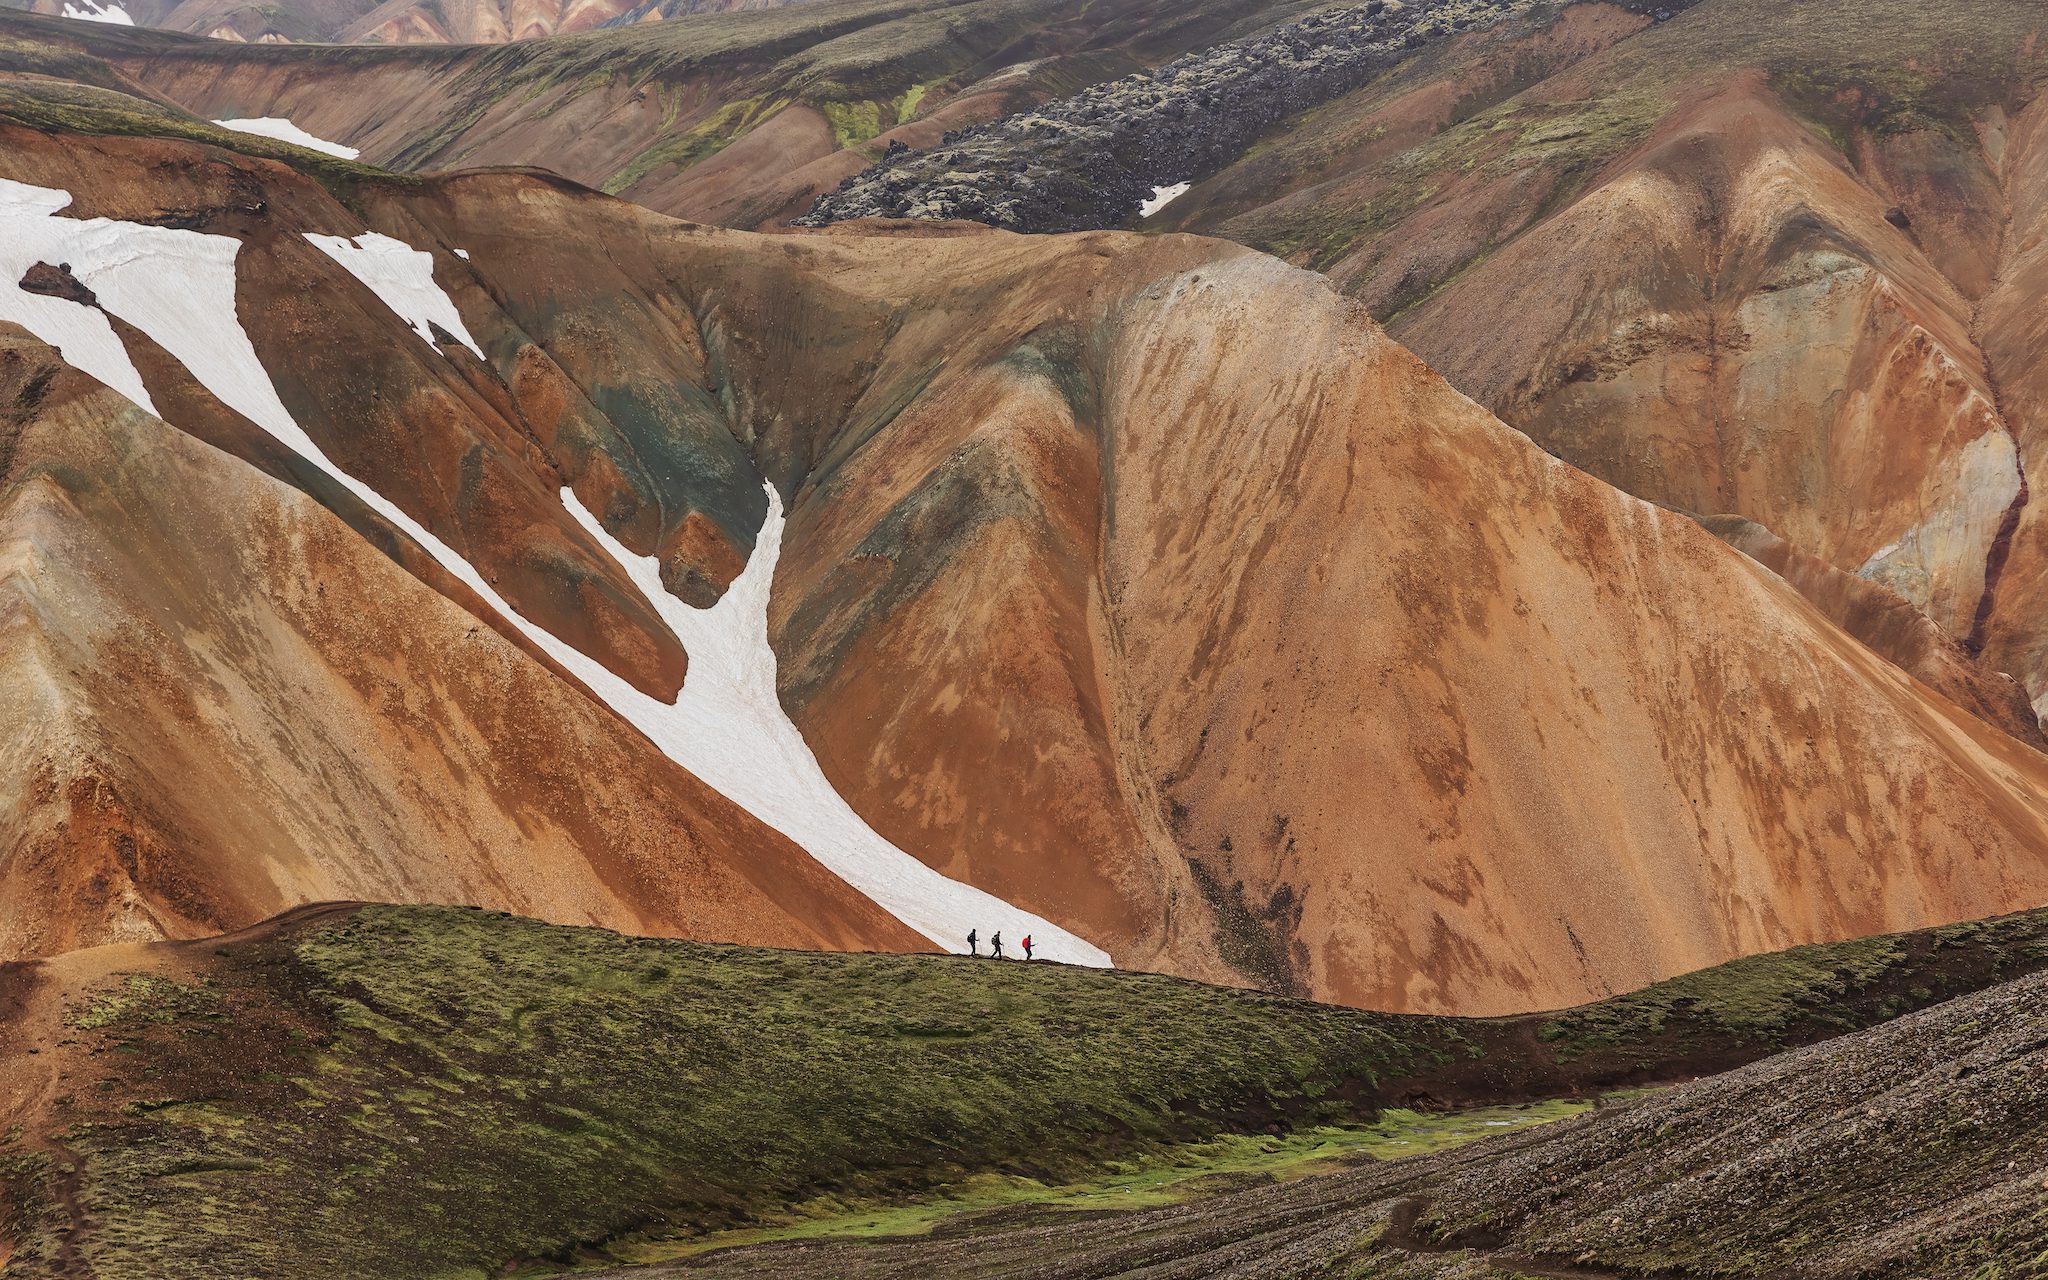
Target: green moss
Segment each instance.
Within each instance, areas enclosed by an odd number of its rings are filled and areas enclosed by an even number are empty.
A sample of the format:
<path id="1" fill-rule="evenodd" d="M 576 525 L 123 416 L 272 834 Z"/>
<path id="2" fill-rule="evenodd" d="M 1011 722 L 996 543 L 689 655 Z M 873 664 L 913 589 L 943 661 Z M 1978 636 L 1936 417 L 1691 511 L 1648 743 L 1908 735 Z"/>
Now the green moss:
<path id="1" fill-rule="evenodd" d="M 841 150 L 856 147 L 875 138 L 881 133 L 880 106 L 874 101 L 841 102 L 837 101 L 824 101 L 819 106 L 832 127 L 836 144 Z"/>
<path id="2" fill-rule="evenodd" d="M 1823 1032 L 1863 1027 L 2048 962 L 2048 912 L 2033 912 L 1913 933 L 1810 946 L 1741 959 L 1554 1016 L 1537 1031 L 1564 1062 L 1589 1053 L 1637 1047 L 1659 1038 L 1776 1047 Z"/>
<path id="3" fill-rule="evenodd" d="M 100 1030 L 119 1024 L 135 1025 L 172 1023 L 185 1019 L 221 1017 L 218 1005 L 208 990 L 149 975 L 129 975 L 116 987 L 100 994 L 86 1005 L 67 1012 L 68 1025 L 80 1030 Z"/>
<path id="4" fill-rule="evenodd" d="M 664 165 L 680 173 L 720 152 L 736 138 L 788 105 L 785 100 L 756 97 L 729 103 L 695 125 L 679 134 L 665 134 L 654 145 L 643 151 L 603 185 L 606 192 L 614 195 L 627 190 Z M 676 111 L 672 105 L 668 118 L 673 119 Z"/>
<path id="5" fill-rule="evenodd" d="M 54 1268 L 60 1259 L 64 1218 L 55 1188 L 57 1174 L 51 1159 L 46 1153 L 15 1150 L 15 1135 L 0 1145 L 0 1239 L 13 1247 L 6 1269 L 11 1276 L 18 1269 L 25 1274 L 31 1267 Z"/>
<path id="6" fill-rule="evenodd" d="M 899 126 L 908 123 L 916 117 L 918 110 L 924 99 L 932 89 L 944 81 L 934 80 L 914 84 L 897 99 L 894 105 L 894 124 Z"/>
<path id="7" fill-rule="evenodd" d="M 417 180 L 261 136 L 228 130 L 129 94 L 77 84 L 34 81 L 0 83 L 0 120 L 44 131 L 92 135 L 170 138 L 202 143 L 243 154 L 277 160 L 320 182 L 346 204 L 352 203 L 355 192 L 366 183 L 407 186 Z"/>
<path id="8" fill-rule="evenodd" d="M 1400 1159 L 1449 1149 L 1504 1132 L 1526 1129 L 1590 1110 L 1591 1102 L 1557 1101 L 1438 1114 L 1392 1109 L 1370 1126 L 1314 1126 L 1279 1136 L 1225 1134 L 1206 1141 L 1175 1145 L 1112 1164 L 1099 1176 L 1080 1182 L 1048 1184 L 1032 1178 L 998 1174 L 976 1175 L 951 1186 L 945 1194 L 916 1200 L 847 1201 L 833 1196 L 795 1206 L 773 1224 L 677 1239 L 648 1234 L 623 1241 L 608 1251 L 623 1262 L 648 1263 L 688 1257 L 715 1249 L 782 1241 L 920 1236 L 963 1215 L 1027 1204 L 1051 1212 L 1131 1210 L 1163 1206 L 1245 1185 L 1296 1180 L 1369 1161 Z"/>
<path id="9" fill-rule="evenodd" d="M 73 1005 L 83 1063 L 52 1139 L 81 1158 L 93 1226 L 81 1246 L 99 1276 L 360 1275 L 496 1269 L 631 1239 L 676 1249 L 723 1230 L 877 1231 L 913 1228 L 948 1209 L 1020 1197 L 1080 1204 L 1178 1195 L 1209 1174 L 1277 1176 L 1286 1164 L 1439 1145 L 1472 1119 L 1378 1113 L 1387 1102 L 1418 1097 L 1470 1101 L 1564 1095 L 1751 1060 L 1781 1043 L 1862 1024 L 2048 963 L 2048 912 L 1748 960 L 1544 1018 L 1465 1020 L 1376 1014 L 1145 975 L 931 956 L 820 955 L 632 938 L 457 909 L 373 907 L 218 951 L 185 952 L 201 981 L 122 977 Z"/>
<path id="10" fill-rule="evenodd" d="M 1289 1117 L 1306 1125 L 1361 1119 L 1377 1078 L 1426 1070 L 1453 1036 L 1436 1020 L 1396 1019 L 1166 979 L 1034 965 L 921 957 L 808 955 L 642 940 L 449 909 L 371 908 L 289 946 L 240 945 L 204 1011 L 153 984 L 124 983 L 89 1004 L 92 1029 L 139 1045 L 149 1107 L 104 1107 L 68 1138 L 88 1160 L 95 1201 L 124 1206 L 97 1225 L 90 1255 L 100 1274 L 261 1275 L 302 1249 L 322 1261 L 294 1264 L 299 1275 L 406 1274 L 427 1266 L 496 1266 L 664 1223 L 702 1229 L 745 1222 L 778 1205 L 935 1186 L 987 1171 L 1044 1182 L 1078 1180 L 1106 1157 L 1132 1157 Z M 406 1187 L 371 1215 L 354 1205 L 358 1187 Z"/>

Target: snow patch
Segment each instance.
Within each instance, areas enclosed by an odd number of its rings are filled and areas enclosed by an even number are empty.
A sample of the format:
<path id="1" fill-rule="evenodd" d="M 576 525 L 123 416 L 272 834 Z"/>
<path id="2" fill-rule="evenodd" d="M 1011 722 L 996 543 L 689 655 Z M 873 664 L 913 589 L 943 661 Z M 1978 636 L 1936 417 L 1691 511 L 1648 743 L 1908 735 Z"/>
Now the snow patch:
<path id="1" fill-rule="evenodd" d="M 159 229 L 97 219 L 64 219 L 53 216 L 72 202 L 69 194 L 0 179 L 0 284 L 16 285 L 37 262 L 70 267 L 74 276 L 98 293 L 125 297 L 124 280 L 149 267 L 136 265 L 147 255 L 136 251 L 140 243 L 151 240 Z M 65 360 L 153 414 L 157 412 L 138 371 L 105 314 L 100 309 L 15 288 L 0 289 L 0 320 L 15 322 L 59 351 Z"/>
<path id="2" fill-rule="evenodd" d="M 231 237 L 99 219 L 81 220 L 54 216 L 72 202 L 69 193 L 0 180 L 0 265 L 16 282 L 35 261 L 65 262 L 106 308 L 162 346 L 217 398 L 313 464 L 396 527 L 669 756 L 807 850 L 818 861 L 916 931 L 953 951 L 968 928 L 1030 934 L 1046 958 L 1103 967 L 1107 953 L 1063 930 L 981 891 L 946 878 L 882 839 L 837 794 L 775 696 L 775 657 L 767 639 L 766 613 L 783 524 L 779 496 L 769 487 L 769 512 L 745 571 L 712 609 L 695 611 L 664 592 L 654 558 L 633 556 L 565 489 L 567 510 L 618 560 L 682 642 L 691 661 L 687 683 L 674 704 L 645 695 L 603 665 L 518 614 L 466 560 L 397 506 L 334 463 L 286 410 L 236 315 L 235 268 L 240 242 Z M 142 382 L 103 314 L 80 304 L 0 287 L 0 316 L 65 349 L 66 359 L 150 409 Z M 453 333 L 461 323 L 445 293 L 423 299 L 411 260 L 429 257 L 390 240 L 409 257 L 336 239 L 343 264 L 371 262 L 383 287 L 364 280 L 402 316 L 429 315 Z"/>
<path id="3" fill-rule="evenodd" d="M 710 609 L 693 609 L 665 591 L 655 557 L 635 555 L 617 541 L 565 486 L 562 502 L 590 534 L 617 560 L 680 641 L 689 658 L 688 677 L 675 704 L 663 704 L 627 686 L 605 698 L 669 756 L 761 821 L 792 839 L 835 874 L 907 925 L 948 950 L 959 951 L 967 929 L 1007 932 L 1013 948 L 1026 933 L 1045 958 L 1104 968 L 1112 962 L 1105 952 L 1065 930 L 971 886 L 947 878 L 884 839 L 837 792 L 778 700 L 775 656 L 768 638 L 767 608 L 785 520 L 780 496 L 768 485 L 768 513 L 744 571 Z"/>
<path id="4" fill-rule="evenodd" d="M 1148 218 L 1157 213 L 1173 200 L 1188 191 L 1192 185 L 1186 181 L 1168 186 L 1154 187 L 1150 198 L 1140 203 L 1140 218 Z"/>
<path id="5" fill-rule="evenodd" d="M 75 6 L 67 0 L 62 9 L 62 16 L 66 18 L 118 25 L 134 26 L 134 20 L 120 4 L 102 4 L 92 0 L 79 0 L 79 4 Z"/>
<path id="6" fill-rule="evenodd" d="M 437 325 L 483 359 L 483 352 L 467 330 L 451 299 L 433 280 L 431 254 L 384 235 L 372 232 L 353 237 L 329 236 L 308 233 L 305 238 L 336 261 L 373 292 L 425 342 L 434 345 L 430 324 Z"/>
<path id="7" fill-rule="evenodd" d="M 273 117 L 226 119 L 213 121 L 215 125 L 235 131 L 272 138 L 343 159 L 356 160 L 360 154 L 358 149 L 322 139 L 301 129 L 288 119 Z"/>

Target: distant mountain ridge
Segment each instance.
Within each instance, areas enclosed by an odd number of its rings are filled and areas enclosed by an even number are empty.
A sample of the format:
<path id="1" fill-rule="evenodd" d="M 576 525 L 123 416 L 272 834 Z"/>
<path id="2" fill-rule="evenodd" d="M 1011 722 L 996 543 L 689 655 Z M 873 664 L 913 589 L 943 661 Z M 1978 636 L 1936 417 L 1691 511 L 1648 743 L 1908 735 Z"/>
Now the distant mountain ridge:
<path id="1" fill-rule="evenodd" d="M 292 0 L 288 4 L 254 3 L 249 0 L 126 0 L 105 10 L 88 0 L 82 5 L 63 0 L 10 0 L 7 6 L 49 16 L 96 18 L 116 7 L 130 24 L 240 43 L 447 44 L 499 44 L 588 30 L 620 22 L 655 21 L 668 17 L 772 8 L 812 0 Z"/>

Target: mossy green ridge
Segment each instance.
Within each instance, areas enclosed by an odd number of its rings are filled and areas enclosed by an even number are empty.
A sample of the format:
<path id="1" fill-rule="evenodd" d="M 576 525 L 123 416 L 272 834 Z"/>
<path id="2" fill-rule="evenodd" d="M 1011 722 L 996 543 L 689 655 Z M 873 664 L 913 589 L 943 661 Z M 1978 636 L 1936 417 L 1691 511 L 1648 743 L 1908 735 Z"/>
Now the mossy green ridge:
<path id="1" fill-rule="evenodd" d="M 227 129 L 194 117 L 180 109 L 116 85 L 117 77 L 103 62 L 51 46 L 0 38 L 0 121 L 49 133 L 120 137 L 147 137 L 185 140 L 284 163 L 325 186 L 347 204 L 364 183 L 412 186 L 420 180 L 259 135 Z M 64 80 L 32 78 L 9 79 L 10 74 L 27 77 L 64 76 Z"/>
<path id="2" fill-rule="evenodd" d="M 1706 1058 L 1742 1046 L 1761 1046 L 1770 1051 L 1869 1026 L 1940 1001 L 2048 967 L 2048 911 L 2037 911 L 1907 933 L 1808 946 L 1736 960 L 1542 1019 L 1537 1033 L 1564 1063 L 1596 1055 L 1612 1062 L 1655 1046 L 1643 1060 L 1660 1066 L 1696 1053 Z"/>
<path id="3" fill-rule="evenodd" d="M 770 1224 L 807 1201 L 877 1203 L 988 1186 L 1089 1184 L 1246 1133 L 1285 1144 L 1326 1125 L 1354 1133 L 1393 1107 L 1529 1101 L 1723 1067 L 2048 964 L 2048 912 L 1750 960 L 1565 1014 L 1476 1020 L 1384 1015 L 1147 975 L 933 956 L 822 955 L 634 938 L 454 908 L 372 906 L 295 918 L 236 939 L 157 947 L 154 962 L 66 996 L 62 1038 L 34 1067 L 68 1074 L 60 1097 L 0 1161 L 0 1204 L 21 1206 L 15 1264 L 26 1276 L 53 1275 L 46 1156 L 77 1168 L 69 1244 L 98 1277 L 481 1275 L 521 1261 L 566 1263 L 608 1243 Z"/>
<path id="4" fill-rule="evenodd" d="M 1163 978 L 935 957 L 799 954 L 637 939 L 455 909 L 372 907 L 296 936 L 230 946 L 196 982 L 130 977 L 78 1001 L 71 1025 L 98 1033 L 121 1063 L 104 1107 L 85 1089 L 64 1142 L 86 1162 L 92 1230 L 85 1254 L 99 1275 L 408 1275 L 490 1271 L 517 1258 L 555 1257 L 652 1224 L 726 1225 L 825 1193 L 877 1195 L 987 1171 L 1072 1182 L 1101 1160 L 1289 1119 L 1311 1124 L 1369 1116 L 1378 1081 L 1419 1073 L 1463 1046 L 1448 1022 L 1388 1018 Z"/>

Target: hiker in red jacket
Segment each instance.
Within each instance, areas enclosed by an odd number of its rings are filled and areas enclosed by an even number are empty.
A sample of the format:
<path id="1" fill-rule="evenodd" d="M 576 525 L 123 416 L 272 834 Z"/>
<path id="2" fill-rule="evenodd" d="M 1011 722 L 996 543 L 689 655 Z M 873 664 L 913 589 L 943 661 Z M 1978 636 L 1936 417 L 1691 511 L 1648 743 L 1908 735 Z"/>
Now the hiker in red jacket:
<path id="1" fill-rule="evenodd" d="M 1025 935 L 1021 942 L 1025 957 L 1027 961 L 1032 959 L 1033 944 L 1030 935 Z"/>

